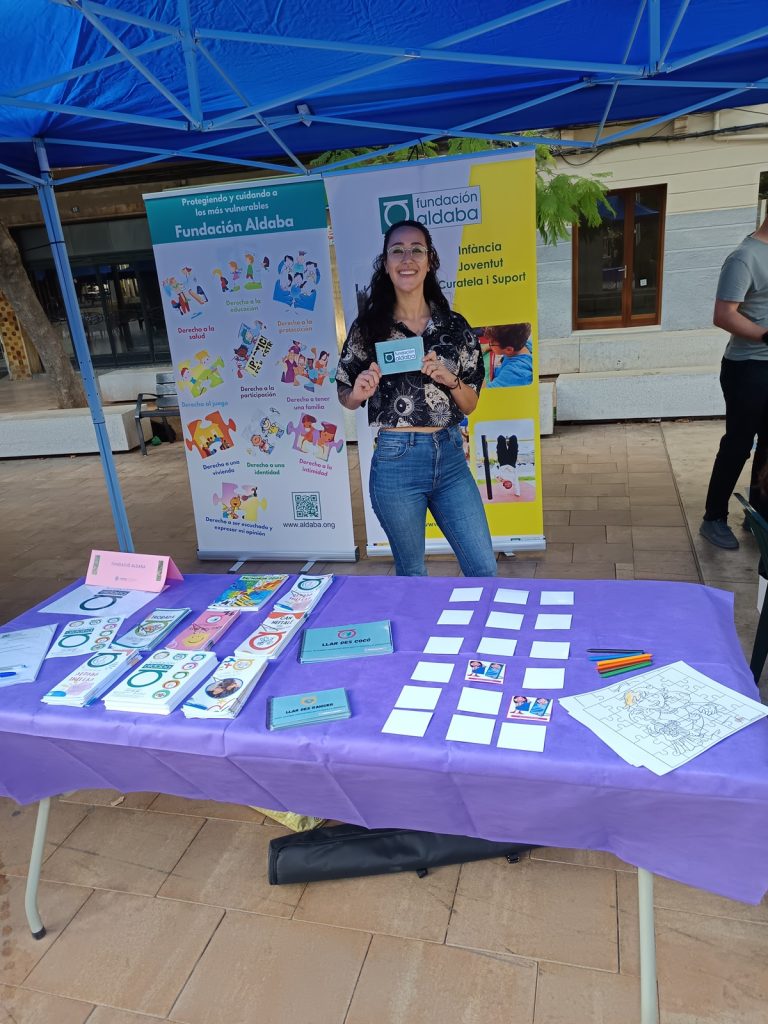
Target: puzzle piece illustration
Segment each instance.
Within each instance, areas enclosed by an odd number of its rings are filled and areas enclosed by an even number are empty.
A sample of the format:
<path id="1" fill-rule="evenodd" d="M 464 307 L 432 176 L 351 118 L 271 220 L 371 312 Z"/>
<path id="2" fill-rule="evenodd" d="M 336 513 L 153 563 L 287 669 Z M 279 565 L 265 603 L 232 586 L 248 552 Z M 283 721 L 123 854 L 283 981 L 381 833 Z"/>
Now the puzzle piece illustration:
<path id="1" fill-rule="evenodd" d="M 332 448 L 341 453 L 344 443 L 342 439 L 336 439 L 337 425 L 323 421 L 318 427 L 315 417 L 310 414 L 304 414 L 298 424 L 288 423 L 286 433 L 294 435 L 292 449 L 307 454 L 311 454 L 318 458 L 328 461 Z"/>
<path id="2" fill-rule="evenodd" d="M 207 350 L 200 350 L 193 359 L 183 360 L 179 365 L 179 389 L 187 389 L 193 397 L 198 398 L 207 391 L 223 384 L 223 378 L 218 371 L 224 368 L 224 362 L 220 355 L 213 360 Z"/>
<path id="3" fill-rule="evenodd" d="M 213 505 L 220 510 L 224 520 L 240 520 L 244 522 L 257 522 L 259 510 L 267 510 L 267 499 L 257 497 L 257 487 L 253 485 L 242 485 L 224 482 L 221 486 L 221 493 L 213 493 L 212 498 Z"/>
<path id="4" fill-rule="evenodd" d="M 207 458 L 222 451 L 234 447 L 233 432 L 237 430 L 236 423 L 231 418 L 225 422 L 220 411 L 216 411 L 207 415 L 204 420 L 196 419 L 189 422 L 186 426 L 190 436 L 184 440 L 189 452 L 195 447 L 202 458 Z"/>

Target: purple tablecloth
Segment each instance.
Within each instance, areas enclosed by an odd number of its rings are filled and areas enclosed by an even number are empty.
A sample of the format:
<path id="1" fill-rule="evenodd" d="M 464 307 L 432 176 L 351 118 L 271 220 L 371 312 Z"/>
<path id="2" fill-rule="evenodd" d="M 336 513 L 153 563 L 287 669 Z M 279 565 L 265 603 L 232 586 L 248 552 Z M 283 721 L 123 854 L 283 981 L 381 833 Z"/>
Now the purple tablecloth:
<path id="1" fill-rule="evenodd" d="M 768 887 L 768 722 L 755 723 L 664 778 L 628 765 L 585 728 L 556 706 L 542 754 L 446 741 L 446 731 L 460 692 L 466 663 L 482 634 L 518 638 L 517 655 L 507 659 L 502 715 L 529 665 L 566 667 L 565 691 L 550 691 L 553 696 L 583 692 L 603 685 L 585 654 L 586 647 L 642 647 L 653 652 L 657 666 L 682 659 L 705 674 L 754 698 L 757 693 L 734 631 L 731 594 L 697 585 L 659 582 L 406 579 L 375 577 L 337 577 L 312 615 L 311 626 L 338 625 L 388 618 L 393 622 L 396 654 L 306 667 L 297 663 L 298 635 L 267 672 L 239 717 L 231 723 L 186 720 L 179 710 L 167 718 L 106 711 L 100 703 L 88 709 L 54 708 L 40 703 L 40 696 L 79 662 L 76 658 L 48 661 L 35 684 L 0 689 L 0 792 L 24 803 L 77 788 L 115 788 L 122 791 L 150 791 L 291 810 L 376 827 L 397 826 L 553 846 L 605 850 L 655 873 L 735 899 L 758 903 Z M 424 739 L 382 734 L 381 728 L 418 660 L 456 661 Z M 267 697 L 332 686 L 346 687 L 354 714 L 350 720 L 273 733 L 265 725 Z M 172 586 L 153 603 L 202 609 L 229 582 L 228 576 L 198 575 Z M 532 639 L 572 641 L 569 662 L 529 661 Z M 520 632 L 486 630 L 484 625 L 489 608 L 525 613 Z M 460 656 L 424 656 L 428 635 L 466 636 Z M 573 613 L 570 633 L 533 631 L 537 612 Z M 216 648 L 222 657 L 260 622 L 260 615 L 243 615 Z M 469 626 L 435 626 L 439 614 L 445 607 L 476 609 Z M 527 606 L 491 605 L 497 586 L 529 590 Z M 539 607 L 540 590 L 574 590 L 574 608 Z M 479 604 L 448 604 L 453 587 L 483 586 Z M 20 628 L 71 618 L 32 611 L 12 623 Z M 126 621 L 130 626 L 147 614 L 147 607 Z"/>

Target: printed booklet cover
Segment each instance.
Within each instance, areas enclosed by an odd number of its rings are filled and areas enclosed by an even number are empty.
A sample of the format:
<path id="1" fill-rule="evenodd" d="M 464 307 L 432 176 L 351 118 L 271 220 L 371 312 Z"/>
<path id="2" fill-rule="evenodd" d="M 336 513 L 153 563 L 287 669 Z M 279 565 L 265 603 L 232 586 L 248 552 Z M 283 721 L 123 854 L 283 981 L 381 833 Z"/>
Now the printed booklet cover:
<path id="1" fill-rule="evenodd" d="M 302 613 L 272 611 L 265 618 L 258 628 L 241 643 L 235 653 L 239 655 L 265 657 L 271 660 L 277 657 L 290 640 L 305 617 Z"/>
<path id="2" fill-rule="evenodd" d="M 274 611 L 288 611 L 308 614 L 333 581 L 333 575 L 329 574 L 321 575 L 315 575 L 301 574 L 288 593 L 275 602 Z"/>
<path id="3" fill-rule="evenodd" d="M 239 610 L 219 611 L 208 611 L 202 613 L 185 629 L 165 646 L 169 648 L 182 651 L 201 650 L 208 650 L 216 644 L 224 632 L 239 618 Z"/>
<path id="4" fill-rule="evenodd" d="M 65 677 L 40 699 L 48 704 L 84 707 L 96 701 L 130 669 L 140 660 L 139 651 L 104 651 L 92 655 L 81 665 Z"/>
<path id="5" fill-rule="evenodd" d="M 236 717 L 258 682 L 268 663 L 267 659 L 263 657 L 230 655 L 223 660 L 210 678 L 182 704 L 181 710 L 187 718 L 217 718 L 232 719 Z"/>
<path id="6" fill-rule="evenodd" d="M 156 608 L 138 624 L 129 631 L 113 641 L 111 647 L 142 651 L 149 651 L 157 647 L 192 610 L 191 608 Z"/>
<path id="7" fill-rule="evenodd" d="M 129 711 L 156 714 L 170 714 L 219 664 L 213 652 L 187 652 L 166 648 L 157 651 L 102 699 L 107 710 Z"/>
<path id="8" fill-rule="evenodd" d="M 268 728 L 274 731 L 309 724 L 346 719 L 351 716 L 347 693 L 343 688 L 332 689 L 270 698 L 268 702 L 267 721 Z"/>
<path id="9" fill-rule="evenodd" d="M 390 620 L 380 620 L 373 622 L 330 627 L 305 629 L 302 638 L 299 661 L 305 664 L 334 660 L 393 653 L 393 645 Z"/>
<path id="10" fill-rule="evenodd" d="M 260 610 L 280 589 L 288 578 L 287 574 L 246 574 L 240 576 L 231 584 L 209 605 L 209 609 L 218 610 L 236 609 L 243 612 L 251 612 Z"/>

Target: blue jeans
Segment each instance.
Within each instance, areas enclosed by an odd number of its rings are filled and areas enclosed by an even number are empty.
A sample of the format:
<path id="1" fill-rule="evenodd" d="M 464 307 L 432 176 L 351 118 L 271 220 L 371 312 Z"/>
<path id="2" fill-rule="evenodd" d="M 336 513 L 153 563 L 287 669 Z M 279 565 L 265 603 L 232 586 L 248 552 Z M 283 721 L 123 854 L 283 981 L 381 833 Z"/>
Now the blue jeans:
<path id="1" fill-rule="evenodd" d="M 372 506 L 388 538 L 398 576 L 425 576 L 425 532 L 426 514 L 429 510 L 455 553 L 464 576 L 495 576 L 497 567 L 481 497 L 466 462 L 459 427 L 450 427 L 431 433 L 399 431 L 383 431 L 379 433 L 371 464 L 369 489 Z"/>

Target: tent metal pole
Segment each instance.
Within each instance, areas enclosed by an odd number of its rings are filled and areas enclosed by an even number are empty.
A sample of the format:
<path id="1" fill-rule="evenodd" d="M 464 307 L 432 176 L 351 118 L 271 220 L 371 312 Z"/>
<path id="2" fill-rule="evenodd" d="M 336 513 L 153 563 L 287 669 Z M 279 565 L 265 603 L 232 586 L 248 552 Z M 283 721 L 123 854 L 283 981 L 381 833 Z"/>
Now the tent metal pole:
<path id="1" fill-rule="evenodd" d="M 615 133 L 603 139 L 603 145 L 640 131 L 645 130 L 703 108 L 717 104 L 725 105 L 724 101 L 745 92 L 741 89 L 734 89 L 680 109 L 668 113 L 637 125 L 630 129 L 626 129 Z"/>
<path id="2" fill-rule="evenodd" d="M 691 0 L 682 0 L 681 4 L 664 46 L 661 53 L 659 63 L 659 70 L 665 70 L 665 62 L 670 49 L 679 29 Z"/>
<path id="3" fill-rule="evenodd" d="M 734 50 L 747 43 L 765 37 L 768 33 L 768 25 L 760 28 L 691 54 L 665 65 L 665 72 L 673 72 L 711 57 Z"/>
<path id="4" fill-rule="evenodd" d="M 0 105 L 24 109 L 37 110 L 53 113 L 71 114 L 77 117 L 91 118 L 119 123 L 143 125 L 179 131 L 188 132 L 189 128 L 189 121 L 174 121 L 164 118 L 157 118 L 126 114 L 119 114 L 113 111 L 107 111 L 94 108 L 79 107 L 75 105 L 50 103 L 27 100 L 16 96 L 0 95 Z"/>
<path id="5" fill-rule="evenodd" d="M 120 550 L 129 552 L 134 550 L 129 524 L 106 427 L 105 419 L 82 320 L 58 210 L 45 146 L 42 140 L 36 138 L 34 145 L 43 184 L 36 186 L 66 311 L 71 336 L 78 360 L 96 434 L 98 446 Z"/>
<path id="6" fill-rule="evenodd" d="M 176 107 L 191 125 L 195 123 L 195 119 L 192 113 L 146 66 L 120 39 L 117 35 L 104 25 L 98 16 L 92 13 L 88 7 L 83 6 L 80 10 L 81 15 L 139 72 L 171 105 Z"/>
<path id="7" fill-rule="evenodd" d="M 188 86 L 190 109 L 195 120 L 199 123 L 202 119 L 203 113 L 197 62 L 196 46 L 192 36 L 192 27 L 189 0 L 179 0 L 179 17 L 182 29 L 182 45 Z"/>
<path id="8" fill-rule="evenodd" d="M 657 73 L 659 69 L 660 55 L 661 51 L 660 22 L 660 0 L 648 0 L 648 49 L 649 73 L 653 75 Z"/>
<path id="9" fill-rule="evenodd" d="M 405 56 L 392 58 L 315 84 L 310 88 L 298 93 L 270 100 L 269 105 L 263 108 L 247 108 L 239 113 L 235 112 L 217 119 L 206 126 L 216 128 L 238 120 L 250 114 L 263 113 L 267 110 L 298 101 L 304 102 L 315 95 L 366 76 L 385 71 L 409 61 L 414 58 Z M 446 48 L 495 30 L 505 25 L 534 15 L 550 8 L 560 5 L 560 0 L 542 0 L 542 1 L 516 11 L 508 13 L 501 17 L 465 30 L 463 32 L 442 38 L 432 43 L 430 49 L 437 50 Z M 196 34 L 197 38 L 204 38 L 203 30 L 198 30 Z"/>
<path id="10" fill-rule="evenodd" d="M 638 32 L 646 5 L 647 0 L 640 0 L 633 27 L 624 55 L 624 61 L 628 60 Z M 619 82 L 615 82 L 612 86 L 611 91 L 602 116 L 593 144 L 597 145 L 602 135 L 619 86 Z"/>

